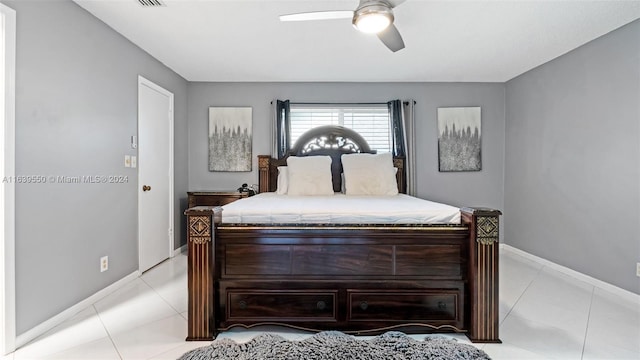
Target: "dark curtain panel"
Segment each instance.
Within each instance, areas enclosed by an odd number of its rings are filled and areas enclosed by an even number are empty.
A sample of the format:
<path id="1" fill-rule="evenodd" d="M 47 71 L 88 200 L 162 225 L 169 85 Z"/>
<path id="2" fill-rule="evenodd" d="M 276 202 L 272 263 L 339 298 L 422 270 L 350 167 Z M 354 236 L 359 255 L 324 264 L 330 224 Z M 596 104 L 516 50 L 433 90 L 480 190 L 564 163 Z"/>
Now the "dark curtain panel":
<path id="1" fill-rule="evenodd" d="M 289 115 L 290 111 L 290 101 L 288 100 L 282 101 L 277 99 L 276 110 L 276 127 L 277 154 L 278 158 L 282 158 L 286 155 L 290 148 L 290 119 Z"/>
<path id="2" fill-rule="evenodd" d="M 402 115 L 402 100 L 392 100 L 392 101 L 387 102 L 390 116 L 391 133 L 392 147 L 392 153 L 394 157 L 405 157 L 404 129 Z"/>

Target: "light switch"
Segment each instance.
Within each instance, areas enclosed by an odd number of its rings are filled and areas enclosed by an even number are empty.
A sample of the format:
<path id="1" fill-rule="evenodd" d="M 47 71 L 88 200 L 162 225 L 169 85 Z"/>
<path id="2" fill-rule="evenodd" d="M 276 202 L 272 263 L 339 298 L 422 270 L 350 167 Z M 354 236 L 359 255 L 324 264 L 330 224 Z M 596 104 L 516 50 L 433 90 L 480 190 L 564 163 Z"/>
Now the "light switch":
<path id="1" fill-rule="evenodd" d="M 136 168 L 137 166 L 137 156 L 131 156 L 130 163 L 132 168 Z"/>
<path id="2" fill-rule="evenodd" d="M 131 156 L 129 155 L 125 155 L 124 166 L 127 168 L 131 167 Z"/>

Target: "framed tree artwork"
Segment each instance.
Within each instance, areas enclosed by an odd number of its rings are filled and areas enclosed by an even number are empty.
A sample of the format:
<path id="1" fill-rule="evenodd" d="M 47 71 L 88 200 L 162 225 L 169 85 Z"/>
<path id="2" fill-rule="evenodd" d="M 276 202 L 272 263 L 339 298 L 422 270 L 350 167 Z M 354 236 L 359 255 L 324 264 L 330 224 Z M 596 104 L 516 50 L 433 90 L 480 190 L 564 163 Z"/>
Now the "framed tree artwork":
<path id="1" fill-rule="evenodd" d="M 209 107 L 209 171 L 220 172 L 240 172 L 252 170 L 252 107 Z"/>
<path id="2" fill-rule="evenodd" d="M 481 154 L 481 107 L 450 107 L 450 108 L 437 108 L 439 169 L 440 172 L 470 171 L 480 171 L 482 167 Z"/>

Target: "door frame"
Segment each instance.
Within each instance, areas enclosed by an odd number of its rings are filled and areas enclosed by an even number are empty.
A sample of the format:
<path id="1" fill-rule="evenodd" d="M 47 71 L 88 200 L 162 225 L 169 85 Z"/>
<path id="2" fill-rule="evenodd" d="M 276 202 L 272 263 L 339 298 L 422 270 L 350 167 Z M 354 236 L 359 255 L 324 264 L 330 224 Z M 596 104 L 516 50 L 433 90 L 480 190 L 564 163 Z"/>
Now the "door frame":
<path id="1" fill-rule="evenodd" d="M 0 355 L 4 355 L 14 351 L 16 337 L 15 294 L 15 182 L 2 183 L 0 218 L 5 231 L 0 233 L 0 274 L 0 307 L 0 347 Z M 0 3 L 0 34 L 2 41 L 0 48 L 0 54 L 3 58 L 3 69 L 1 69 L 4 79 L 4 86 L 0 92 L 4 106 L 4 111 L 0 115 L 2 119 L 2 130 L 0 130 L 4 150 L 2 152 L 2 176 L 15 176 L 15 85 L 16 55 L 16 11 Z"/>
<path id="2" fill-rule="evenodd" d="M 141 131 L 139 118 L 140 112 L 140 90 L 143 85 L 168 97 L 170 102 L 169 107 L 169 143 L 169 171 L 169 220 L 170 228 L 167 229 L 169 242 L 167 251 L 169 259 L 174 256 L 175 238 L 174 223 L 174 175 L 174 94 L 140 75 L 138 77 L 138 117 L 137 124 L 138 140 Z M 140 233 L 141 197 L 142 193 L 140 190 L 142 185 L 140 182 L 140 170 L 141 168 L 138 164 L 138 182 L 137 186 L 138 202 L 138 267 L 139 273 L 142 273 L 141 268 L 141 238 Z M 139 156 L 139 147 L 136 152 Z"/>

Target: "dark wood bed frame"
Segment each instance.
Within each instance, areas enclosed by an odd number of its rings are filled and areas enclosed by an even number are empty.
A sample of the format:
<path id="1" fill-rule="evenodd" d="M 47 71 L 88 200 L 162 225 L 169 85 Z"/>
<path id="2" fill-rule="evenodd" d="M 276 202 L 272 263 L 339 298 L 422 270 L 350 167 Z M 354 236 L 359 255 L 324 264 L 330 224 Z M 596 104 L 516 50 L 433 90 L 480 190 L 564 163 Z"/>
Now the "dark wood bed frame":
<path id="1" fill-rule="evenodd" d="M 222 207 L 199 207 L 187 209 L 188 235 L 188 340 L 212 340 L 220 332 L 236 326 L 279 325 L 312 331 L 337 330 L 353 334 L 373 334 L 391 330 L 410 332 L 465 332 L 472 342 L 500 343 L 498 333 L 499 308 L 498 293 L 498 243 L 499 211 L 481 208 L 461 208 L 462 225 L 320 224 L 230 224 L 222 222 Z M 341 153 L 370 152 L 366 142 L 357 134 L 339 127 L 327 127 L 306 133 L 292 153 L 297 156 L 332 155 L 334 188 L 340 190 Z M 269 156 L 259 156 L 259 192 L 275 191 L 278 166 L 286 164 L 286 159 L 274 159 Z M 405 192 L 404 159 L 396 158 L 393 162 L 398 169 L 399 192 Z"/>

